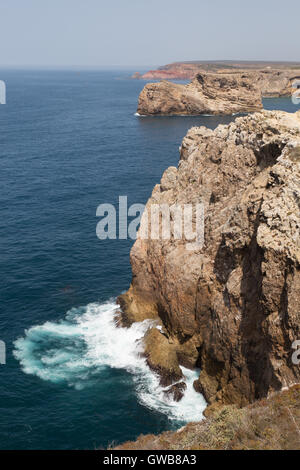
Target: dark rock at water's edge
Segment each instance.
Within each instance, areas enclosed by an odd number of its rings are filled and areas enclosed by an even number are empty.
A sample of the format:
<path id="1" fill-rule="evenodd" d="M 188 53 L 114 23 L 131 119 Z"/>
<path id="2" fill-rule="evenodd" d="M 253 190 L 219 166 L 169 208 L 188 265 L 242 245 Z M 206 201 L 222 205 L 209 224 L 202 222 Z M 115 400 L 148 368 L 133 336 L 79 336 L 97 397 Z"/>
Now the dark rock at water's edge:
<path id="1" fill-rule="evenodd" d="M 175 384 L 170 387 L 166 390 L 164 392 L 165 396 L 172 399 L 176 402 L 178 402 L 184 397 L 184 393 L 187 387 L 186 383 L 185 382 L 182 382 Z"/>

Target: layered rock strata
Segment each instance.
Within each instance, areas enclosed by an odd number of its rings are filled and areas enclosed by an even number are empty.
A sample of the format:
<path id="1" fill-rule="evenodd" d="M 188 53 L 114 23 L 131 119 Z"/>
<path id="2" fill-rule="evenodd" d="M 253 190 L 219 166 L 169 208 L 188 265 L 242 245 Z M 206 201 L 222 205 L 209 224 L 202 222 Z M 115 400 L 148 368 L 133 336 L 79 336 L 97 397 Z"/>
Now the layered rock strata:
<path id="1" fill-rule="evenodd" d="M 236 72 L 220 71 L 216 73 L 199 72 L 190 84 L 185 85 L 164 81 L 157 83 L 150 83 L 145 86 L 139 96 L 137 113 L 141 115 L 188 115 L 207 114 L 228 115 L 238 113 L 244 113 L 256 111 L 262 109 L 262 97 L 290 96 L 295 90 L 292 85 L 298 81 L 300 85 L 300 72 L 272 71 L 246 71 Z"/>
<path id="2" fill-rule="evenodd" d="M 222 74 L 203 73 L 197 75 L 195 79 L 188 85 L 175 84 L 170 82 L 163 81 L 163 82 L 146 84 L 139 97 L 137 112 L 141 115 L 189 115 L 206 114 L 229 115 L 235 113 L 259 111 L 262 107 L 261 94 L 259 87 L 244 74 Z"/>

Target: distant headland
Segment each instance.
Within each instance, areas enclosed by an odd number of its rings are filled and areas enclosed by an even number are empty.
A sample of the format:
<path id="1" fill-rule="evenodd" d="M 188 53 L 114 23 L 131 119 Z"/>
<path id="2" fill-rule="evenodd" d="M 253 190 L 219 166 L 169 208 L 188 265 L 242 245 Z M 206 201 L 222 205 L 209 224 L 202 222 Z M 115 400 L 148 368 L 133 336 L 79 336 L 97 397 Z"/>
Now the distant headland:
<path id="1" fill-rule="evenodd" d="M 270 61 L 238 61 L 226 60 L 224 61 L 190 61 L 176 62 L 165 65 L 153 70 L 151 70 L 143 74 L 137 72 L 131 77 L 137 79 L 154 80 L 158 79 L 159 80 L 163 79 L 170 80 L 190 80 L 194 78 L 197 73 L 206 71 L 207 72 L 218 72 L 223 69 L 228 71 L 233 70 L 252 70 L 271 69 L 273 70 L 300 69 L 300 62 Z"/>
<path id="2" fill-rule="evenodd" d="M 290 96 L 294 93 L 296 84 L 300 82 L 300 63 L 282 62 L 185 62 L 167 65 L 155 71 L 151 71 L 141 76 L 141 78 L 152 80 L 161 78 L 163 81 L 146 84 L 139 97 L 137 111 L 137 115 L 194 115 L 203 114 L 226 115 L 257 111 L 263 108 L 262 97 L 275 97 Z M 189 84 L 175 84 L 171 80 L 178 79 L 192 79 Z"/>

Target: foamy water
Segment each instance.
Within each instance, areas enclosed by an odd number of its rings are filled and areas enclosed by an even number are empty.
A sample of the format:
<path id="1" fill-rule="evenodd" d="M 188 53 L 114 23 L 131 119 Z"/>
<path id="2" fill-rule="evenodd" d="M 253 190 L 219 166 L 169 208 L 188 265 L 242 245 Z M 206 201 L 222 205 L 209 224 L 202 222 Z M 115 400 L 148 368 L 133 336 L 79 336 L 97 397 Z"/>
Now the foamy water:
<path id="1" fill-rule="evenodd" d="M 167 398 L 164 394 L 158 378 L 148 367 L 145 360 L 141 355 L 142 350 L 141 339 L 153 322 L 149 320 L 134 324 L 129 328 L 117 328 L 114 321 L 115 314 L 118 307 L 114 302 L 100 304 L 94 303 L 82 308 L 70 310 L 64 319 L 58 322 L 47 322 L 42 325 L 34 326 L 25 332 L 25 337 L 15 341 L 14 355 L 19 361 L 24 372 L 55 383 L 65 383 L 80 390 L 84 387 L 92 386 L 95 380 L 101 380 L 101 372 L 107 367 L 126 370 L 131 376 L 135 384 L 136 396 L 140 403 L 149 408 L 165 414 L 171 419 L 181 421 L 199 420 L 203 417 L 202 413 L 206 406 L 204 398 L 193 389 L 193 382 L 198 376 L 197 372 L 182 368 L 187 386 L 184 398 L 177 403 Z"/>

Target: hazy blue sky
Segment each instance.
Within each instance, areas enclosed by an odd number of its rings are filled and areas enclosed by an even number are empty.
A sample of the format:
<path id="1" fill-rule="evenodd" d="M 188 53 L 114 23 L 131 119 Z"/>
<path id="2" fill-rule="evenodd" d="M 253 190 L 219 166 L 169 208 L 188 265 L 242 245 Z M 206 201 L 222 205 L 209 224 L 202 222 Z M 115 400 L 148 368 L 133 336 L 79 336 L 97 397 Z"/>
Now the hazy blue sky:
<path id="1" fill-rule="evenodd" d="M 299 34 L 300 16 L 300 0 L 281 1 L 273 0 L 110 0 L 0 0 L 0 65 L 20 66 L 25 65 L 49 66 L 53 65 L 64 66 L 80 65 L 85 66 L 147 66 L 163 64 L 179 60 L 249 59 L 254 60 L 300 60 Z"/>

